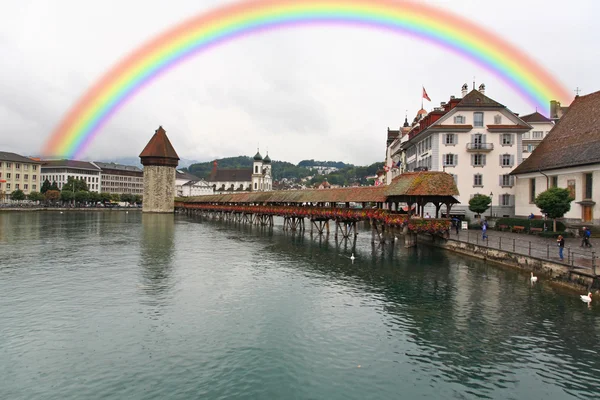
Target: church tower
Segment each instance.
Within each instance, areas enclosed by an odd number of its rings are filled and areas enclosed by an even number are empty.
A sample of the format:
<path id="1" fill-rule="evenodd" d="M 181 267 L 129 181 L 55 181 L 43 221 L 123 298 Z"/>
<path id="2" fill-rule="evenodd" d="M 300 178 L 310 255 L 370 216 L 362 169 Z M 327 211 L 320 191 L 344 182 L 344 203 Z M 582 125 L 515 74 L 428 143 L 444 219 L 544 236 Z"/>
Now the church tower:
<path id="1" fill-rule="evenodd" d="M 179 158 L 168 138 L 164 129 L 160 126 L 148 143 L 139 156 L 144 167 L 143 172 L 144 189 L 143 194 L 143 207 L 141 211 L 151 213 L 172 213 L 174 210 L 175 186 L 176 168 L 178 164 Z"/>
<path id="2" fill-rule="evenodd" d="M 272 190 L 272 169 L 271 160 L 268 155 L 268 151 L 267 154 L 263 160 L 263 171 L 264 191 L 268 191 Z"/>
<path id="3" fill-rule="evenodd" d="M 252 185 L 251 190 L 254 191 L 262 191 L 263 181 L 263 159 L 258 150 L 253 159 L 252 181 Z"/>

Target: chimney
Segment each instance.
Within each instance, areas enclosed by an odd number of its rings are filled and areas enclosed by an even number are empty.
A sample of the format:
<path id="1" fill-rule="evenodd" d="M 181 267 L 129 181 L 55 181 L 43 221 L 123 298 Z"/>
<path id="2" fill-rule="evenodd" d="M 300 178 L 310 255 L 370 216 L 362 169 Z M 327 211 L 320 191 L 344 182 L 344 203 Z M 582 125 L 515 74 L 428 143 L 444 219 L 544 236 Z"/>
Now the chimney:
<path id="1" fill-rule="evenodd" d="M 468 89 L 468 85 L 465 83 L 462 87 L 461 94 L 463 98 L 467 95 Z"/>
<path id="2" fill-rule="evenodd" d="M 481 94 L 485 94 L 485 84 L 482 83 L 479 87 L 479 91 Z"/>
<path id="3" fill-rule="evenodd" d="M 440 105 L 442 107 L 444 107 L 446 104 L 446 102 L 441 102 Z"/>
<path id="4" fill-rule="evenodd" d="M 560 104 L 559 102 L 555 100 L 551 100 L 550 103 L 550 119 L 559 119 L 558 111 L 560 108 Z"/>
<path id="5" fill-rule="evenodd" d="M 451 100 L 454 100 L 455 98 L 454 94 L 453 96 L 452 94 L 450 97 Z"/>

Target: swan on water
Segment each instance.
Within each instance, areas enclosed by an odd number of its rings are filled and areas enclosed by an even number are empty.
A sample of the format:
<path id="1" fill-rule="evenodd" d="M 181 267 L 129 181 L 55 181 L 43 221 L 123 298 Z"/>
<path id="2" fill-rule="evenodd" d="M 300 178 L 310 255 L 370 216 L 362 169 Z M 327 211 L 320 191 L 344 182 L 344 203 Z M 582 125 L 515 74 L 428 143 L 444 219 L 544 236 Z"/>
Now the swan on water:
<path id="1" fill-rule="evenodd" d="M 531 279 L 530 277 L 531 282 L 537 282 L 538 278 L 539 277 L 534 276 L 533 272 L 531 272 Z"/>
<path id="2" fill-rule="evenodd" d="M 592 301 L 592 293 L 590 292 L 589 291 L 588 295 L 580 295 L 580 299 L 584 302 L 589 303 Z"/>
<path id="3" fill-rule="evenodd" d="M 350 258 L 353 262 L 355 259 L 355 257 L 353 253 L 352 254 Z"/>

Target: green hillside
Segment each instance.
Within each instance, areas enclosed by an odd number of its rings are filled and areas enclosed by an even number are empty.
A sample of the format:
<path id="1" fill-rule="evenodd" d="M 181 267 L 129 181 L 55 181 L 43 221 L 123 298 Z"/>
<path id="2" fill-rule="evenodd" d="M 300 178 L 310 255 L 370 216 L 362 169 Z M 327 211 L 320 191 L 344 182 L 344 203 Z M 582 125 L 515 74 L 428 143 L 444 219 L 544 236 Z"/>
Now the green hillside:
<path id="1" fill-rule="evenodd" d="M 366 177 L 374 175 L 378 169 L 383 169 L 383 163 L 375 163 L 368 166 L 356 166 L 339 162 L 304 160 L 297 165 L 287 162 L 274 160 L 272 163 L 273 179 L 279 181 L 285 178 L 289 180 L 298 181 L 314 174 L 305 166 L 315 166 L 313 165 L 338 167 L 343 166 L 337 171 L 327 175 L 316 175 L 310 180 L 310 184 L 322 183 L 325 178 L 332 184 L 346 186 L 357 182 L 361 184 L 367 184 Z M 239 156 L 237 157 L 230 157 L 217 160 L 218 168 L 223 169 L 239 169 L 243 168 L 252 169 L 253 158 L 246 156 Z M 213 167 L 213 162 L 196 163 L 182 169 L 207 180 Z"/>

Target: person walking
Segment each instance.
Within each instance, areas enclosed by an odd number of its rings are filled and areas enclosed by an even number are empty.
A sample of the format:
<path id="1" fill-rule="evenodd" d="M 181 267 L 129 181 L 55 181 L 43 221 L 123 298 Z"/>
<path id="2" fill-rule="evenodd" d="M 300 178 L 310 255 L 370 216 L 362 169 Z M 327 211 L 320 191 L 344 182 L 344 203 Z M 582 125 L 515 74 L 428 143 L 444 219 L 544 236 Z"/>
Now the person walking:
<path id="1" fill-rule="evenodd" d="M 563 236 L 561 235 L 559 235 L 557 239 L 557 245 L 559 248 L 559 256 L 561 261 L 564 261 L 563 253 L 564 249 L 565 241 Z"/>
<path id="2" fill-rule="evenodd" d="M 488 222 L 484 221 L 482 227 L 482 239 L 485 240 L 488 238 L 487 233 L 487 223 Z"/>
<path id="3" fill-rule="evenodd" d="M 591 243 L 590 242 L 591 235 L 591 231 L 589 228 L 585 227 L 583 227 L 583 237 L 581 245 L 581 247 L 592 247 Z"/>
<path id="4" fill-rule="evenodd" d="M 457 236 L 459 233 L 460 221 L 457 217 L 453 218 L 453 220 Z"/>

